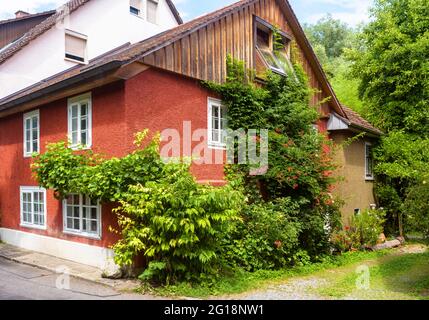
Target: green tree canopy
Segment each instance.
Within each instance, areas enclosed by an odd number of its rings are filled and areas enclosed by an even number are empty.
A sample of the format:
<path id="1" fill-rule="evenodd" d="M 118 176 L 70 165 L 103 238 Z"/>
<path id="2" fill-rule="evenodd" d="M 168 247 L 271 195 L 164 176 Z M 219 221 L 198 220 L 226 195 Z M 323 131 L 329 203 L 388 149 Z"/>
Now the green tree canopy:
<path id="1" fill-rule="evenodd" d="M 365 28 L 362 36 L 367 50 L 355 52 L 354 58 L 355 62 L 354 74 L 361 79 L 360 88 L 360 95 L 366 100 L 368 108 L 367 113 L 371 120 L 384 130 L 403 129 L 407 132 L 427 136 L 429 132 L 429 8 L 428 0 L 376 0 L 372 11 L 373 21 Z"/>

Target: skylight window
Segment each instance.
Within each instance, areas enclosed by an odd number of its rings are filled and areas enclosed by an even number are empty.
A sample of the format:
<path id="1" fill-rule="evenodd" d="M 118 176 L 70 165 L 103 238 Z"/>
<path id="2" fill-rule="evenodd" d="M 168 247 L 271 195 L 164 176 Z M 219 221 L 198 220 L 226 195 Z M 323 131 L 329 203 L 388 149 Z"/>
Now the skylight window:
<path id="1" fill-rule="evenodd" d="M 276 41 L 274 35 L 274 31 L 269 27 L 261 23 L 257 23 L 257 30 L 256 28 L 257 36 L 257 42 L 256 46 L 259 53 L 267 68 L 268 68 L 275 72 L 282 74 L 286 74 L 291 67 L 289 55 L 288 50 L 288 44 L 289 42 L 287 38 L 281 35 L 278 36 L 282 39 Z"/>

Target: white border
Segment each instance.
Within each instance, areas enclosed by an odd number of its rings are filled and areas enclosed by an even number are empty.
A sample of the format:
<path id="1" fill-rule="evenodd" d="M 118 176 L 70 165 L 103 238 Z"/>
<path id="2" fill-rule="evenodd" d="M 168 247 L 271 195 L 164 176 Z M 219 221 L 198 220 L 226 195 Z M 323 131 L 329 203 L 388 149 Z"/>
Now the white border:
<path id="1" fill-rule="evenodd" d="M 364 150 L 365 156 L 365 170 L 364 174 L 366 182 L 367 181 L 374 181 L 374 161 L 372 158 L 373 164 L 373 171 L 372 176 L 367 176 L 368 167 L 367 166 L 367 156 L 368 158 L 367 150 L 367 146 L 371 146 L 372 148 L 372 143 L 368 142 L 365 142 L 365 152 Z"/>
<path id="2" fill-rule="evenodd" d="M 47 204 L 46 189 L 40 187 L 34 186 L 21 186 L 20 189 L 20 226 L 24 228 L 36 229 L 43 230 L 47 230 Z M 43 226 L 31 224 L 27 223 L 23 221 L 23 192 L 42 192 L 44 197 L 44 224 Z"/>
<path id="3" fill-rule="evenodd" d="M 40 152 L 41 145 L 40 144 L 40 113 L 39 109 L 23 114 L 23 150 L 24 158 L 29 158 L 32 156 L 33 152 Z M 38 144 L 38 150 L 36 151 L 28 152 L 26 149 L 26 121 L 27 119 L 31 119 L 36 116 L 37 116 L 38 120 L 38 126 L 37 130 L 38 138 L 37 136 Z M 32 141 L 31 139 L 31 149 L 32 147 L 33 139 Z M 31 137 L 32 139 L 32 135 L 31 133 Z"/>
<path id="4" fill-rule="evenodd" d="M 98 233 L 96 234 L 76 231 L 69 229 L 67 229 L 67 199 L 63 199 L 62 203 L 63 221 L 63 233 L 65 234 L 86 238 L 98 240 L 102 240 L 102 206 L 101 206 L 99 201 L 97 201 L 98 229 Z M 80 202 L 83 201 L 82 197 L 84 196 L 83 195 L 79 195 L 80 199 Z"/>
<path id="5" fill-rule="evenodd" d="M 92 148 L 92 92 L 88 92 L 83 94 L 69 98 L 67 102 L 67 113 L 68 133 L 68 137 L 71 149 L 76 150 L 88 150 Z M 71 132 L 72 127 L 71 122 L 71 106 L 77 103 L 81 103 L 86 101 L 88 104 L 88 137 L 87 135 L 88 142 L 86 146 L 82 146 L 82 148 L 79 148 L 80 145 L 74 145 L 70 143 L 72 141 Z"/>
<path id="6" fill-rule="evenodd" d="M 207 110 L 207 135 L 208 147 L 211 149 L 226 150 L 226 144 L 215 142 L 212 141 L 212 135 L 211 137 L 212 127 L 212 108 L 213 104 L 219 105 L 222 107 L 223 105 L 221 100 L 214 98 L 209 97 L 208 99 Z"/>

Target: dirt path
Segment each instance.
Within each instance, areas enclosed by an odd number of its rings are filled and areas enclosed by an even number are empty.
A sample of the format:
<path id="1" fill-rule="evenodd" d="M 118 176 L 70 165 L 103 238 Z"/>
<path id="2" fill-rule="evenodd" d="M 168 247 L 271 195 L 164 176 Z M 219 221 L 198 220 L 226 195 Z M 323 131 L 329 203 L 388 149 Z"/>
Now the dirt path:
<path id="1" fill-rule="evenodd" d="M 310 276 L 292 278 L 282 283 L 271 284 L 264 288 L 238 295 L 220 297 L 220 299 L 269 300 L 325 300 L 334 299 L 333 297 L 322 295 L 318 291 L 332 283 L 336 280 L 356 272 L 357 267 L 362 266 L 366 266 L 370 267 L 376 265 L 387 262 L 396 257 L 411 254 L 422 253 L 426 251 L 428 247 L 421 245 L 408 245 L 403 247 L 396 249 L 390 254 L 382 258 L 377 259 L 365 260 L 353 265 L 326 270 Z M 353 292 L 342 299 L 350 300 L 361 299 L 362 295 L 358 292 Z"/>

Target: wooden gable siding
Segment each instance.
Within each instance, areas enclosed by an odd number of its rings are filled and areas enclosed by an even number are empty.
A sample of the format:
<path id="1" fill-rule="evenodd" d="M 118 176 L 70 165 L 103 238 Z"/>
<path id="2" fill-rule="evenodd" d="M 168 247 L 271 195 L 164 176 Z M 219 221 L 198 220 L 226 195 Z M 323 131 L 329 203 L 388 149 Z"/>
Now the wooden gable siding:
<path id="1" fill-rule="evenodd" d="M 283 31 L 293 36 L 293 33 L 281 9 L 276 0 L 259 0 L 236 11 L 187 35 L 180 39 L 146 56 L 143 63 L 202 80 L 224 82 L 226 78 L 226 58 L 229 53 L 235 58 L 246 62 L 247 68 L 256 69 L 255 60 L 254 25 L 253 20 L 255 15 L 259 17 L 273 25 L 277 26 Z M 314 105 L 327 97 L 322 92 L 322 87 L 318 80 L 301 47 L 297 44 L 298 56 L 309 79 L 310 85 L 318 92 L 312 97 L 311 104 Z M 329 107 L 325 104 L 324 113 L 329 112 Z"/>

